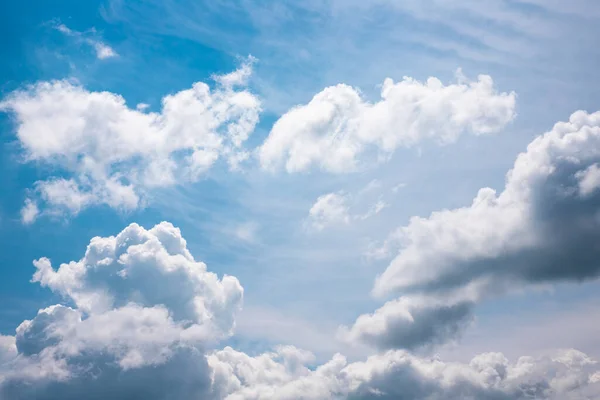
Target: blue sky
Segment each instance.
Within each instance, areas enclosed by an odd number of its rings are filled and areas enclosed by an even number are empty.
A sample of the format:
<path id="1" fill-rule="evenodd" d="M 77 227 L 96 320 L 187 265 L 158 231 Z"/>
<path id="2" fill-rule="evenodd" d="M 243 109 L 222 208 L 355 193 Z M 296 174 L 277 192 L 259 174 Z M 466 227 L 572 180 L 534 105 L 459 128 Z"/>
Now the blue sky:
<path id="1" fill-rule="evenodd" d="M 251 382 L 208 389 L 214 397 L 259 398 L 295 398 L 288 386 L 341 353 L 349 360 L 344 377 L 361 368 L 376 368 L 377 357 L 403 357 L 420 366 L 437 353 L 447 362 L 467 363 L 485 352 L 501 352 L 513 362 L 521 356 L 541 357 L 533 379 L 545 379 L 558 369 L 549 353 L 570 347 L 584 353 L 578 370 L 571 361 L 565 376 L 586 383 L 568 390 L 552 381 L 540 398 L 599 398 L 598 380 L 583 356 L 600 361 L 597 266 L 599 160 L 594 136 L 600 128 L 598 50 L 600 7 L 593 0 L 562 2 L 557 0 L 289 1 L 68 1 L 1 4 L 0 89 L 0 243 L 0 336 L 7 343 L 5 366 L 14 371 L 46 366 L 39 355 L 26 353 L 27 327 L 14 331 L 25 320 L 41 320 L 51 305 L 62 304 L 85 324 L 141 306 L 149 313 L 165 306 L 175 327 L 219 330 L 188 343 L 213 370 L 233 357 L 275 357 L 286 372 L 280 382 Z M 79 262 L 87 272 L 73 279 L 66 267 L 54 278 L 34 278 L 34 261 L 47 256 L 54 266 L 83 259 L 91 238 L 117 235 L 153 237 L 172 255 L 162 231 L 186 239 L 188 252 L 219 276 L 235 276 L 243 289 L 243 300 L 204 276 L 193 301 L 202 298 L 209 317 L 179 321 L 180 306 L 189 300 L 168 297 L 197 278 L 183 274 L 153 282 L 162 264 L 145 261 L 148 273 L 125 304 L 114 300 L 130 293 L 95 275 L 95 261 Z M 151 343 L 166 359 L 146 357 L 147 343 L 127 342 L 140 358 L 132 387 L 146 380 L 147 365 L 159 366 L 179 376 L 181 350 L 163 339 Z M 55 384 L 54 378 L 12 375 L 0 367 L 0 399 L 29 398 L 19 385 L 33 382 L 45 396 Z M 362 381 L 353 393 L 336 388 L 313 398 L 368 398 L 363 385 L 393 398 L 396 388 Z M 496 392 L 515 399 L 514 381 L 503 379 L 474 398 L 491 398 Z M 69 369 L 58 387 L 70 398 L 86 380 Z M 85 359 L 110 376 L 115 359 L 130 380 L 121 352 L 114 360 Z M 130 336 L 115 322 L 113 342 Z M 108 293 L 109 310 L 90 304 Z M 300 360 L 310 368 L 300 373 L 286 357 Z M 123 230 L 133 222 L 148 230 L 134 234 Z M 439 398 L 454 398 L 458 392 L 436 392 Z M 165 220 L 181 231 L 163 227 L 150 229 Z M 399 379 L 392 370 L 380 383 Z M 56 355 L 60 344 L 43 344 Z M 277 345 L 295 346 L 292 354 Z M 276 348 L 277 356 L 259 354 Z M 414 392 L 413 399 L 432 394 Z M 214 305 L 231 295 L 226 305 Z"/>

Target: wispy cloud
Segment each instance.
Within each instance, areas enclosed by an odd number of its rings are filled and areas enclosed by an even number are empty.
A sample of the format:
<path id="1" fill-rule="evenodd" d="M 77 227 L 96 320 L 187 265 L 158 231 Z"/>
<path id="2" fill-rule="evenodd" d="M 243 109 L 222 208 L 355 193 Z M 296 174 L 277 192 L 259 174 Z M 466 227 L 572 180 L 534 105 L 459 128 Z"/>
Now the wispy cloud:
<path id="1" fill-rule="evenodd" d="M 105 43 L 97 37 L 98 35 L 95 29 L 91 29 L 83 32 L 77 31 L 69 28 L 63 24 L 57 24 L 55 27 L 58 31 L 82 44 L 90 46 L 95 52 L 97 58 L 101 60 L 118 57 L 118 53 L 110 46 Z"/>

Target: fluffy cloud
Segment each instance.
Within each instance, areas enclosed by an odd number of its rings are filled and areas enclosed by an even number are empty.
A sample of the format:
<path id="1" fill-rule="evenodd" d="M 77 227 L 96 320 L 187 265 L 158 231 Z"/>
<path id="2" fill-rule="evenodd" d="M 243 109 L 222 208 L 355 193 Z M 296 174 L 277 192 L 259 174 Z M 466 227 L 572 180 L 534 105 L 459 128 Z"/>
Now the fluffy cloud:
<path id="1" fill-rule="evenodd" d="M 13 339 L 4 337 L 0 341 L 0 377 L 0 398 L 41 398 L 45 399 L 94 398 L 130 398 L 133 393 L 150 398 L 187 398 L 205 395 L 211 391 L 210 371 L 205 358 L 205 348 L 232 334 L 235 316 L 241 306 L 243 290 L 236 278 L 227 275 L 221 279 L 206 270 L 206 265 L 192 257 L 179 230 L 164 222 L 147 231 L 134 223 L 114 237 L 97 237 L 92 239 L 83 258 L 53 269 L 49 260 L 44 258 L 35 261 L 36 271 L 32 280 L 65 297 L 74 306 L 55 305 L 39 311 L 36 317 L 20 324 Z"/>
<path id="2" fill-rule="evenodd" d="M 452 142 L 465 132 L 481 135 L 499 131 L 514 118 L 516 94 L 512 93 L 497 93 L 490 76 L 480 75 L 477 81 L 470 82 L 459 74 L 457 83 L 445 85 L 436 78 L 429 78 L 424 84 L 408 77 L 397 83 L 388 78 L 384 81 L 381 93 L 381 100 L 375 103 L 368 103 L 355 88 L 342 84 L 326 88 L 315 96 L 308 104 L 296 107 L 284 114 L 275 124 L 259 151 L 260 162 L 264 168 L 273 169 L 284 167 L 289 172 L 304 171 L 314 166 L 335 173 L 340 173 L 355 170 L 361 162 L 361 156 L 370 151 L 376 151 L 380 157 L 387 157 L 398 147 L 408 147 L 428 138 L 444 143 Z"/>
<path id="3" fill-rule="evenodd" d="M 360 315 L 351 328 L 342 326 L 339 331 L 339 339 L 348 342 L 362 342 L 379 349 L 399 348 L 404 349 L 415 349 L 442 344 L 455 337 L 472 319 L 473 300 L 467 298 L 455 299 L 442 299 L 413 296 L 407 296 L 387 302 L 373 313 Z"/>
<path id="4" fill-rule="evenodd" d="M 251 60 L 234 73 L 214 77 L 218 85 L 212 90 L 206 83 L 198 82 L 188 89 L 163 97 L 161 112 L 146 112 L 128 107 L 121 96 L 107 92 L 91 92 L 71 81 L 41 82 L 10 94 L 0 103 L 0 111 L 13 113 L 16 124 L 16 134 L 27 161 L 49 165 L 60 171 L 60 175 L 35 183 L 36 198 L 28 201 L 23 212 L 23 222 L 31 222 L 37 214 L 30 212 L 42 202 L 47 213 L 76 213 L 90 205 L 105 204 L 116 209 L 131 210 L 143 204 L 144 192 L 151 188 L 198 180 L 220 157 L 225 157 L 233 169 L 248 156 L 243 146 L 259 119 L 260 102 L 252 93 L 241 88 L 251 71 Z"/>
<path id="5" fill-rule="evenodd" d="M 600 112 L 589 114 L 578 110 L 567 122 L 557 123 L 553 129 L 532 141 L 525 152 L 518 156 L 512 169 L 508 172 L 504 190 L 498 194 L 491 188 L 481 188 L 470 206 L 451 210 L 436 211 L 427 218 L 413 217 L 407 226 L 401 228 L 393 235 L 401 244 L 400 252 L 376 281 L 374 293 L 378 295 L 401 292 L 406 299 L 388 303 L 372 315 L 360 317 L 350 332 L 352 337 L 364 339 L 381 347 L 411 347 L 412 341 L 404 335 L 422 324 L 432 324 L 427 332 L 456 333 L 455 327 L 467 317 L 454 311 L 467 299 L 471 303 L 523 286 L 564 281 L 576 282 L 597 277 L 600 273 L 600 251 L 597 242 L 600 235 L 600 183 L 596 176 L 600 159 Z M 415 296 L 426 300 L 419 312 L 408 306 Z M 424 343 L 439 336 L 434 334 L 422 336 Z"/>
<path id="6" fill-rule="evenodd" d="M 370 357 L 364 362 L 347 363 L 343 356 L 337 354 L 328 362 L 312 370 L 299 362 L 307 356 L 292 349 L 287 349 L 252 357 L 228 347 L 209 356 L 209 365 L 214 369 L 214 381 L 222 396 L 229 400 L 248 399 L 412 399 L 507 399 L 564 399 L 597 398 L 600 390 L 591 373 L 594 362 L 584 354 L 574 350 L 561 351 L 553 357 L 522 357 L 512 364 L 501 353 L 489 353 L 478 355 L 469 364 L 455 363 L 446 363 L 434 358 L 418 358 L 404 351 L 390 351 L 383 354 Z"/>

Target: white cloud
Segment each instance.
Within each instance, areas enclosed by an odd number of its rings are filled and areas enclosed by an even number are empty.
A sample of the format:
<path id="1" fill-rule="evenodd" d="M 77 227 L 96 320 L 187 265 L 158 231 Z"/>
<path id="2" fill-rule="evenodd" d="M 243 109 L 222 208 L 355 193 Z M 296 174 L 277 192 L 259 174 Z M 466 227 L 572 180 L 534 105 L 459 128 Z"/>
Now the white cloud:
<path id="1" fill-rule="evenodd" d="M 96 237 L 91 240 L 83 258 L 53 269 L 48 259 L 38 259 L 33 280 L 64 296 L 73 306 L 56 305 L 40 310 L 35 318 L 23 322 L 17 327 L 15 337 L 0 336 L 0 399 L 56 399 L 104 398 L 187 399 L 375 399 L 519 399 L 534 398 L 558 400 L 599 397 L 600 391 L 596 377 L 596 361 L 577 350 L 562 351 L 543 357 L 522 357 L 512 364 L 500 353 L 482 353 L 468 363 L 444 362 L 437 358 L 419 357 L 404 351 L 395 350 L 371 356 L 366 361 L 349 363 L 340 353 L 324 364 L 315 365 L 315 355 L 291 346 L 277 346 L 274 351 L 253 356 L 232 349 L 210 350 L 210 346 L 231 333 L 242 296 L 242 289 L 236 278 L 225 276 L 220 280 L 192 257 L 180 232 L 169 223 L 161 223 L 148 231 L 133 223 L 115 237 Z"/>
<path id="2" fill-rule="evenodd" d="M 128 107 L 121 96 L 107 92 L 91 92 L 69 81 L 42 82 L 10 94 L 0 103 L 0 110 L 13 113 L 16 123 L 16 135 L 25 153 L 26 161 L 44 163 L 71 175 L 66 178 L 51 177 L 35 184 L 39 199 L 35 199 L 41 212 L 74 214 L 91 205 L 104 204 L 123 210 L 132 210 L 142 205 L 145 192 L 151 188 L 198 180 L 220 157 L 225 157 L 234 168 L 248 156 L 242 147 L 258 121 L 260 102 L 253 94 L 243 89 L 237 90 L 220 84 L 212 91 L 206 83 L 197 82 L 189 89 L 164 97 L 161 112 L 148 112 Z M 248 75 L 250 66 L 247 62 L 240 68 Z"/>
<path id="3" fill-rule="evenodd" d="M 220 281 L 214 273 L 207 272 L 205 263 L 195 261 L 189 252 L 179 230 L 168 223 L 163 222 L 148 231 L 133 223 L 116 236 L 105 238 L 96 237 L 91 240 L 84 258 L 79 261 L 61 265 L 57 270 L 53 269 L 49 259 L 42 258 L 33 262 L 37 270 L 33 277 L 33 281 L 71 299 L 80 311 L 92 315 L 105 313 L 116 308 L 127 307 L 131 302 L 144 307 L 164 306 L 175 321 L 189 321 L 202 326 L 202 333 L 216 337 L 230 334 L 233 326 L 233 315 L 240 305 L 242 290 L 236 278 L 227 275 Z"/>
<path id="4" fill-rule="evenodd" d="M 206 264 L 194 260 L 179 230 L 164 221 L 148 231 L 133 223 L 115 237 L 96 237 L 92 239 L 83 258 L 53 269 L 49 260 L 44 257 L 34 262 L 37 269 L 32 280 L 65 297 L 74 307 L 56 305 L 40 310 L 34 319 L 25 321 L 17 327 L 15 338 L 0 337 L 0 398 L 81 398 L 82 389 L 98 391 L 93 396 L 105 397 L 109 392 L 120 398 L 129 398 L 133 391 L 149 392 L 147 398 L 163 398 L 160 392 L 166 393 L 169 398 L 184 398 L 195 393 L 207 393 L 210 389 L 210 379 L 204 355 L 205 347 L 231 335 L 235 323 L 234 319 L 241 306 L 243 290 L 236 278 L 227 275 L 221 279 L 206 270 Z M 145 390 L 145 385 L 156 386 Z"/>
<path id="5" fill-rule="evenodd" d="M 249 222 L 243 223 L 237 226 L 234 231 L 235 236 L 241 240 L 247 242 L 255 242 L 257 238 L 258 228 L 259 230 L 259 226 L 256 222 L 250 221 Z"/>
<path id="6" fill-rule="evenodd" d="M 30 199 L 26 199 L 23 207 L 21 210 L 21 219 L 24 224 L 29 224 L 35 221 L 35 220 L 39 214 L 39 209 L 36 203 Z"/>
<path id="7" fill-rule="evenodd" d="M 71 37 L 81 43 L 85 43 L 94 49 L 97 58 L 101 60 L 116 57 L 118 57 L 118 53 L 111 47 L 96 37 L 96 31 L 92 29 L 86 32 L 80 32 L 73 30 L 62 24 L 57 24 L 56 29 L 67 36 Z"/>
<path id="8" fill-rule="evenodd" d="M 591 194 L 597 190 L 600 186 L 600 168 L 597 164 L 593 164 L 585 170 L 577 173 L 576 176 L 579 180 L 579 191 L 582 196 L 587 196 Z"/>
<path id="9" fill-rule="evenodd" d="M 600 160 L 600 112 L 592 114 L 579 111 L 571 116 L 569 122 L 557 123 L 551 131 L 533 140 L 524 152 L 518 156 L 512 169 L 507 174 L 505 188 L 499 195 L 491 188 L 481 188 L 469 207 L 434 212 L 427 218 L 413 217 L 408 224 L 394 232 L 381 251 L 385 254 L 394 243 L 400 246 L 400 251 L 387 268 L 377 279 L 373 291 L 377 295 L 403 293 L 400 299 L 388 303 L 371 315 L 360 316 L 348 336 L 385 348 L 415 348 L 411 333 L 416 329 L 422 329 L 421 346 L 453 337 L 464 320 L 469 319 L 472 306 L 480 301 L 509 291 L 540 284 L 567 281 L 575 282 L 597 278 L 600 273 L 598 248 L 595 244 L 600 233 L 600 193 L 595 183 L 595 167 Z M 425 307 L 407 307 L 417 298 L 425 301 Z M 452 309 L 465 305 L 462 312 L 454 315 Z"/>
<path id="10" fill-rule="evenodd" d="M 322 230 L 328 226 L 339 224 L 348 224 L 351 219 L 349 212 L 348 199 L 347 195 L 342 192 L 330 193 L 320 196 L 312 206 L 309 211 L 309 220 L 313 227 L 318 230 Z"/>
<path id="11" fill-rule="evenodd" d="M 420 358 L 403 351 L 393 351 L 370 357 L 364 362 L 347 363 L 345 358 L 338 354 L 328 362 L 312 370 L 302 365 L 302 359 L 311 359 L 297 350 L 290 348 L 252 357 L 228 347 L 209 356 L 209 364 L 213 369 L 215 385 L 219 387 L 223 397 L 231 400 L 244 399 L 341 399 L 463 399 L 467 398 L 480 399 L 563 399 L 596 398 L 583 396 L 598 396 L 600 388 L 589 377 L 589 364 L 579 362 L 586 355 L 573 350 L 558 353 L 565 361 L 548 357 L 522 357 L 512 364 L 500 353 L 487 353 L 476 356 L 469 364 L 443 362 L 435 358 Z"/>
<path id="12" fill-rule="evenodd" d="M 380 194 L 378 200 L 373 200 L 373 195 L 377 195 L 382 187 L 381 181 L 373 180 L 368 183 L 354 195 L 342 191 L 334 192 L 319 196 L 311 207 L 308 214 L 308 221 L 310 226 L 316 230 L 320 230 L 338 225 L 347 225 L 354 221 L 366 220 L 378 214 L 388 206 L 382 199 Z M 364 211 L 356 210 L 362 208 Z"/>
<path id="13" fill-rule="evenodd" d="M 457 83 L 445 85 L 436 78 L 429 78 L 425 84 L 408 77 L 397 83 L 388 78 L 383 84 L 380 101 L 372 104 L 363 99 L 359 91 L 343 84 L 326 88 L 315 96 L 308 104 L 295 107 L 282 116 L 274 125 L 268 137 L 259 150 L 259 158 L 262 166 L 267 169 L 285 168 L 289 173 L 307 170 L 314 166 L 330 172 L 339 173 L 354 171 L 364 163 L 369 152 L 377 152 L 379 159 L 388 157 L 399 147 L 409 147 L 426 139 L 433 139 L 440 143 L 455 142 L 460 135 L 468 132 L 477 135 L 481 135 L 499 131 L 514 119 L 516 94 L 512 93 L 497 93 L 490 76 L 480 75 L 477 81 L 469 82 L 460 76 Z"/>

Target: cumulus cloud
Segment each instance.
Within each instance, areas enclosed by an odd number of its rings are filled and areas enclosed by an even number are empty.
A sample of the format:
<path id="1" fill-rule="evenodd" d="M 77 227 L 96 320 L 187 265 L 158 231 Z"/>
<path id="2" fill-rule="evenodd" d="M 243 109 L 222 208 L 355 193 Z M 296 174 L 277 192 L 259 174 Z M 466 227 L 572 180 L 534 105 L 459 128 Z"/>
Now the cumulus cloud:
<path id="1" fill-rule="evenodd" d="M 281 350 L 252 357 L 229 348 L 210 354 L 208 362 L 214 371 L 214 381 L 222 397 L 232 400 L 243 399 L 404 399 L 408 400 L 425 399 L 439 400 L 464 399 L 565 399 L 596 398 L 600 392 L 600 388 L 590 377 L 590 369 L 594 363 L 585 354 L 572 350 L 559 352 L 555 357 L 521 357 L 514 363 L 510 363 L 501 353 L 487 353 L 476 356 L 469 364 L 443 362 L 435 358 L 419 358 L 407 352 L 397 350 L 370 357 L 364 362 L 347 363 L 346 359 L 338 354 L 328 362 L 316 368 L 303 367 L 300 361 L 307 357 L 291 349 Z"/>
<path id="2" fill-rule="evenodd" d="M 225 276 L 221 279 L 207 270 L 204 263 L 194 260 L 179 230 L 165 221 L 148 230 L 133 223 L 116 236 L 93 238 L 81 260 L 68 263 L 54 269 L 48 259 L 42 258 L 34 262 L 36 270 L 32 280 L 63 296 L 72 306 L 56 305 L 40 310 L 35 318 L 23 322 L 17 327 L 15 337 L 0 340 L 1 379 L 0 398 L 68 399 L 73 398 L 130 398 L 133 394 L 147 398 L 188 398 L 192 395 L 203 396 L 210 392 L 210 373 L 205 356 L 205 348 L 232 334 L 236 314 L 241 307 L 243 289 L 235 277 Z"/>
<path id="3" fill-rule="evenodd" d="M 474 303 L 516 288 L 562 281 L 577 282 L 598 277 L 600 271 L 598 239 L 600 235 L 600 193 L 596 178 L 597 164 L 600 160 L 600 112 L 589 114 L 578 110 L 567 122 L 557 123 L 553 129 L 532 141 L 525 152 L 518 156 L 512 169 L 508 172 L 504 190 L 499 194 L 491 188 L 481 188 L 469 207 L 434 212 L 427 218 L 413 217 L 408 224 L 394 233 L 393 238 L 401 247 L 399 253 L 376 281 L 373 293 L 380 295 L 402 292 L 404 299 L 389 303 L 373 314 L 360 317 L 350 331 L 352 337 L 362 339 L 382 347 L 411 347 L 412 341 L 405 334 L 423 324 L 430 324 L 428 332 L 455 333 L 455 327 L 466 318 L 465 313 L 456 311 L 465 300 Z M 427 305 L 416 312 L 407 306 L 415 296 L 426 300 Z M 423 335 L 424 344 L 440 335 Z"/>
<path id="4" fill-rule="evenodd" d="M 191 88 L 163 97 L 161 112 L 144 112 L 144 108 L 130 108 L 121 96 L 107 92 L 90 92 L 78 84 L 68 81 L 41 82 L 10 94 L 0 103 L 0 110 L 11 113 L 15 120 L 17 137 L 23 150 L 26 161 L 49 165 L 61 172 L 59 176 L 52 176 L 35 184 L 36 197 L 27 201 L 23 221 L 31 222 L 40 213 L 57 214 L 74 214 L 91 205 L 104 204 L 117 209 L 132 210 L 144 204 L 144 194 L 152 188 L 198 180 L 221 157 L 226 159 L 233 168 L 249 156 L 242 146 L 258 122 L 260 107 L 259 99 L 241 86 L 251 70 L 250 64 L 246 63 L 236 73 L 238 77 L 217 77 L 217 86 L 212 90 L 206 83 L 196 82 Z M 34 203 L 39 207 L 39 213 L 32 212 Z"/>
<path id="5" fill-rule="evenodd" d="M 98 38 L 95 30 L 93 29 L 86 32 L 81 32 L 73 30 L 63 24 L 55 25 L 57 30 L 65 35 L 73 38 L 79 42 L 87 45 L 94 49 L 97 59 L 104 60 L 110 58 L 117 57 L 118 53 L 111 47 Z"/>
<path id="6" fill-rule="evenodd" d="M 15 336 L 0 336 L 0 398 L 53 400 L 88 399 L 229 399 L 433 399 L 561 399 L 598 398 L 600 391 L 595 359 L 575 350 L 565 350 L 542 357 L 522 357 L 512 364 L 501 353 L 480 354 L 467 364 L 444 362 L 436 358 L 419 357 L 405 351 L 393 350 L 369 357 L 366 361 L 349 363 L 341 354 L 318 366 L 312 353 L 289 346 L 279 346 L 270 352 L 253 356 L 228 348 L 212 350 L 219 340 L 231 335 L 244 292 L 236 278 L 227 276 L 220 279 L 192 257 L 179 230 L 165 221 L 148 230 L 132 223 L 116 236 L 92 238 L 83 258 L 54 268 L 46 257 L 36 260 L 33 280 L 63 296 L 69 305 L 58 304 L 40 310 L 33 319 L 24 321 L 16 328 Z M 419 303 L 405 304 L 409 312 L 418 315 Z M 416 329 L 408 335 L 418 335 L 424 331 Z"/>
<path id="7" fill-rule="evenodd" d="M 430 78 L 423 83 L 408 77 L 397 83 L 388 78 L 384 81 L 381 92 L 381 100 L 375 103 L 367 102 L 357 89 L 343 84 L 326 88 L 315 96 L 308 104 L 295 107 L 282 116 L 274 125 L 268 137 L 259 149 L 259 159 L 264 169 L 277 169 L 283 167 L 290 173 L 307 170 L 314 166 L 336 174 L 356 170 L 369 152 L 376 152 L 380 158 L 387 157 L 399 147 L 409 147 L 426 139 L 433 139 L 441 143 L 454 142 L 462 134 L 467 132 L 477 135 L 487 134 L 499 131 L 515 117 L 515 93 L 498 93 L 490 76 L 482 75 L 475 81 L 467 81 L 460 73 L 456 83 L 445 85 L 437 78 Z"/>

